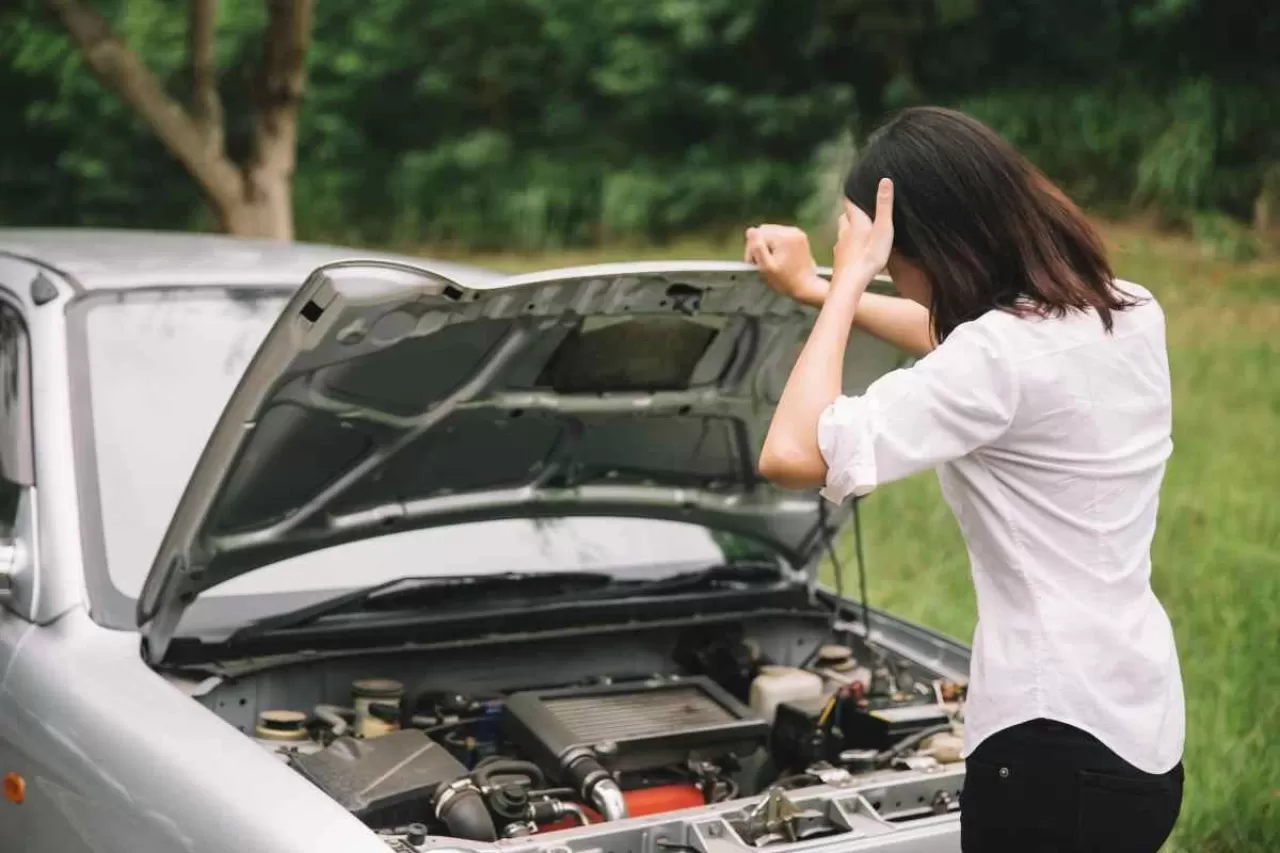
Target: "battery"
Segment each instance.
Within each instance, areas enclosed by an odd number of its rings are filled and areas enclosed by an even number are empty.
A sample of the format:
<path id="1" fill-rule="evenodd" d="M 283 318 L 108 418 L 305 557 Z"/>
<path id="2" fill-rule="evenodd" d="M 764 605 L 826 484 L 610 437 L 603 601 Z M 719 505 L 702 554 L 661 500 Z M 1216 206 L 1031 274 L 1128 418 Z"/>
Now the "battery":
<path id="1" fill-rule="evenodd" d="M 948 724 L 949 720 L 946 714 L 934 704 L 911 704 L 889 705 L 877 708 L 861 708 L 851 702 L 841 703 L 840 725 L 844 749 L 873 749 L 879 751 L 887 750 L 902 740 L 928 728 Z"/>
<path id="2" fill-rule="evenodd" d="M 799 771 L 818 761 L 828 760 L 839 751 L 840 745 L 827 735 L 820 725 L 822 714 L 829 701 L 829 696 L 783 701 L 777 707 L 771 735 L 771 753 L 779 769 L 786 771 Z"/>

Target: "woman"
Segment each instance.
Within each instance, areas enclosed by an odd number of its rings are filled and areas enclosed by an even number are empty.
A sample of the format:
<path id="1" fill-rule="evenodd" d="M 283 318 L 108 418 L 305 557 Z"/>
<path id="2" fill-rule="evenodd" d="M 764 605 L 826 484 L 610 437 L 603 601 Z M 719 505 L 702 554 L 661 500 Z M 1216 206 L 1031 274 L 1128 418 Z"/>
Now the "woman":
<path id="1" fill-rule="evenodd" d="M 1171 443 L 1171 404 L 1163 312 L 1147 290 L 1115 280 L 1101 242 L 1079 210 L 1037 170 L 983 124 L 951 110 L 923 108 L 904 111 L 873 135 L 848 177 L 830 284 L 818 277 L 802 231 L 771 224 L 747 230 L 746 254 L 778 292 L 822 308 L 780 399 L 759 459 L 761 475 L 787 488 L 819 488 L 832 503 L 864 495 L 880 485 L 933 467 L 967 544 L 978 606 L 965 725 L 967 775 L 961 818 L 963 851 L 1157 851 L 1170 833 L 1182 805 L 1184 708 L 1179 665 L 1170 624 L 1148 581 L 1158 494 Z M 842 363 L 852 325 L 921 357 L 913 366 L 885 375 L 859 396 L 842 395 Z M 869 281 L 886 266 L 901 298 L 864 293 Z"/>

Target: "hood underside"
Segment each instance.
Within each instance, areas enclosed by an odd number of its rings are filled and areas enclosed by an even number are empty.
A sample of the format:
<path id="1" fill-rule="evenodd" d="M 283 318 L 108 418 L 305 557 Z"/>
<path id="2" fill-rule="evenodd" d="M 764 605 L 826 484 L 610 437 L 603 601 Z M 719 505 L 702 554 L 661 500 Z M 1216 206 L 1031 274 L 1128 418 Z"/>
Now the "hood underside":
<path id="1" fill-rule="evenodd" d="M 317 269 L 290 301 L 243 376 L 196 467 L 139 600 L 139 622 L 145 626 L 152 656 L 161 653 L 186 606 L 206 589 L 265 565 L 332 545 L 409 529 L 514 516 L 616 515 L 676 519 L 757 538 L 796 563 L 808 562 L 821 542 L 819 496 L 780 490 L 759 478 L 754 467 L 773 409 L 816 313 L 774 294 L 748 265 L 712 262 L 625 264 L 551 271 L 467 287 L 425 269 L 386 262 L 348 261 Z M 854 333 L 845 370 L 846 391 L 854 394 L 903 361 L 899 353 L 874 339 Z"/>

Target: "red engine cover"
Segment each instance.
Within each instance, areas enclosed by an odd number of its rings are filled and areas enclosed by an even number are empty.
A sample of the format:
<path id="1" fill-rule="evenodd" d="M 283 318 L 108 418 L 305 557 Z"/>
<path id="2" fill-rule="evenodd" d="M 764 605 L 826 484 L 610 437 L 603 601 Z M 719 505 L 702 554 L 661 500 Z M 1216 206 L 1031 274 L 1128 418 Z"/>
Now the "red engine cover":
<path id="1" fill-rule="evenodd" d="M 693 784 L 684 783 L 663 785 L 624 792 L 624 799 L 627 805 L 629 816 L 634 817 L 663 813 L 676 810 L 705 805 L 705 800 L 700 790 Z M 572 817 L 541 826 L 539 833 L 551 832 L 571 828 L 578 824 Z M 584 806 L 584 811 L 593 823 L 602 822 L 602 817 L 592 809 Z"/>

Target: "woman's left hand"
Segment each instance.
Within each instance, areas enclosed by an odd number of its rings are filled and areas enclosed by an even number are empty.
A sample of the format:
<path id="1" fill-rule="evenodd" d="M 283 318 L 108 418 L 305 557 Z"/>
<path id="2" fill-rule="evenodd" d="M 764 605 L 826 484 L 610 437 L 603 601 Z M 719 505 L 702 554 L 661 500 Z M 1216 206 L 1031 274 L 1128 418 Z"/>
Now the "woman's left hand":
<path id="1" fill-rule="evenodd" d="M 865 286 L 886 266 L 893 244 L 893 185 L 890 179 L 882 178 L 878 187 L 874 222 L 847 198 L 844 202 L 844 213 L 840 216 L 837 241 L 834 249 L 833 284 L 846 278 Z"/>

